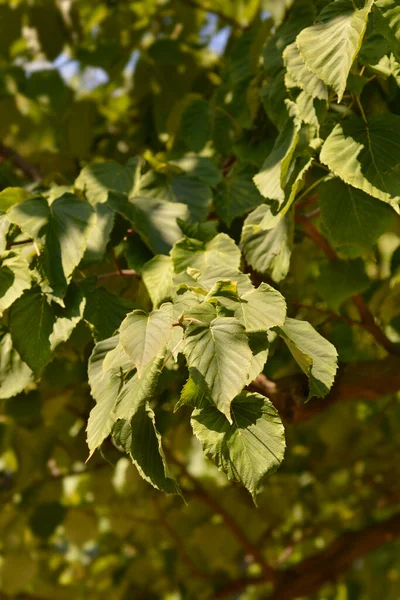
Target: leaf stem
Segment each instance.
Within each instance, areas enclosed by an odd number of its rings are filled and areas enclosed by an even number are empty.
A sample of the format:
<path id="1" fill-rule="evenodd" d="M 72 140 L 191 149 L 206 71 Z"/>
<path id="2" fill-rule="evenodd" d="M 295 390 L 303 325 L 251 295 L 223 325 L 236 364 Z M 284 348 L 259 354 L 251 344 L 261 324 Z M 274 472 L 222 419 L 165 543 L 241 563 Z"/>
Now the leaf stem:
<path id="1" fill-rule="evenodd" d="M 311 191 L 321 184 L 324 180 L 326 180 L 328 176 L 324 175 L 315 181 L 295 199 L 297 203 L 301 203 L 301 200 L 309 195 Z"/>

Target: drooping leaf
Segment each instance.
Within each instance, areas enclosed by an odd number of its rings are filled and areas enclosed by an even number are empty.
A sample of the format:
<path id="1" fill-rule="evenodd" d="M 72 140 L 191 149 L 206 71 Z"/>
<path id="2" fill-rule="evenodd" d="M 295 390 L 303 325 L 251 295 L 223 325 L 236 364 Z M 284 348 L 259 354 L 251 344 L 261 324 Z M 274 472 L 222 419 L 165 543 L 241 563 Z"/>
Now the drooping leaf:
<path id="1" fill-rule="evenodd" d="M 247 261 L 254 269 L 262 274 L 269 274 L 274 281 L 278 282 L 285 278 L 289 270 L 291 253 L 293 238 L 293 223 L 290 213 L 284 216 L 281 214 L 274 216 L 271 211 L 270 207 L 264 204 L 253 211 L 247 218 L 244 224 L 241 241 L 243 245 L 243 251 Z"/>
<path id="2" fill-rule="evenodd" d="M 329 391 L 333 383 L 337 368 L 337 352 L 334 346 L 317 332 L 308 322 L 290 318 L 287 318 L 283 327 L 278 327 L 277 332 L 282 337 L 296 361 L 309 379 L 309 398 L 314 397 L 324 397 Z"/>
<path id="3" fill-rule="evenodd" d="M 126 352 L 132 359 L 140 379 L 144 367 L 154 359 L 164 348 L 171 334 L 172 326 L 171 314 L 166 311 L 158 310 L 153 311 L 149 315 L 140 310 L 135 310 L 128 315 L 122 323 L 120 329 L 120 340 Z"/>
<path id="4" fill-rule="evenodd" d="M 200 441 L 205 453 L 230 480 L 237 481 L 247 488 L 255 499 L 265 478 L 276 470 L 283 460 L 285 449 L 285 442 L 284 429 L 280 418 L 276 410 L 270 401 L 261 395 L 244 391 L 233 400 L 231 407 L 233 423 L 229 423 L 225 417 L 214 406 L 208 406 L 194 411 L 191 420 L 193 431 Z"/>
<path id="5" fill-rule="evenodd" d="M 210 211 L 212 200 L 213 198 L 211 189 L 209 185 L 195 176 L 187 174 L 183 174 L 173 178 L 171 185 L 176 201 L 187 206 L 192 218 L 197 221 L 205 221 Z"/>
<path id="6" fill-rule="evenodd" d="M 64 193 L 49 205 L 46 199 L 42 197 L 37 197 L 26 201 L 12 207 L 7 214 L 11 222 L 19 226 L 23 232 L 32 237 L 44 249 L 40 258 L 54 295 L 63 298 L 65 294 L 73 272 L 83 257 L 86 248 L 93 223 L 93 211 L 89 203 L 69 193 Z"/>
<path id="7" fill-rule="evenodd" d="M 297 107 L 292 101 L 286 101 L 289 115 L 286 125 L 278 137 L 276 141 L 273 149 L 266 159 L 259 173 L 254 177 L 254 181 L 261 195 L 270 200 L 275 200 L 281 206 L 285 200 L 285 189 L 290 173 L 289 171 L 295 149 L 298 142 L 301 123 Z"/>
<path id="8" fill-rule="evenodd" d="M 87 426 L 87 442 L 91 456 L 104 440 L 110 434 L 116 419 L 114 410 L 123 382 L 122 376 L 133 366 L 132 362 L 118 343 L 118 336 L 114 336 L 97 343 L 90 357 L 88 367 L 88 376 L 91 393 L 96 402 L 95 407 L 91 410 Z M 108 364 L 104 365 L 107 358 Z"/>
<path id="9" fill-rule="evenodd" d="M 113 435 L 117 442 L 124 447 L 125 451 L 129 454 L 139 473 L 143 478 L 157 489 L 172 494 L 180 494 L 179 486 L 169 473 L 162 447 L 161 437 L 156 427 L 154 413 L 150 407 L 144 402 L 136 411 L 130 422 L 121 420 L 117 422 L 114 428 Z"/>
<path id="10" fill-rule="evenodd" d="M 203 378 L 210 391 L 213 400 L 216 406 L 227 418 L 231 423 L 230 405 L 232 400 L 241 390 L 244 386 L 248 376 L 251 358 L 251 353 L 244 327 L 237 319 L 229 317 L 218 317 L 209 322 L 191 322 L 186 329 L 183 351 L 185 355 L 190 369 L 198 372 Z"/>
<path id="11" fill-rule="evenodd" d="M 97 203 L 93 205 L 94 214 L 93 226 L 87 242 L 86 250 L 83 259 L 84 263 L 99 262 L 103 259 L 110 237 L 114 225 L 115 217 L 114 212 L 107 203 Z"/>
<path id="12" fill-rule="evenodd" d="M 200 377 L 194 378 L 190 376 L 182 389 L 180 397 L 174 408 L 174 413 L 183 406 L 189 406 L 193 408 L 202 408 L 205 406 L 210 405 L 211 400 L 207 387 L 200 384 Z"/>
<path id="13" fill-rule="evenodd" d="M 0 339 L 0 399 L 10 398 L 22 392 L 33 380 L 33 374 L 30 368 L 21 359 L 17 351 L 13 346 L 11 335 L 6 332 Z"/>
<path id="14" fill-rule="evenodd" d="M 357 118 L 352 118 L 337 124 L 323 145 L 320 160 L 329 167 L 332 172 L 346 183 L 351 185 L 378 199 L 388 203 L 398 211 L 398 207 L 400 200 L 400 148 L 397 133 L 400 127 L 400 117 L 393 114 L 376 114 L 366 122 Z"/>
<path id="15" fill-rule="evenodd" d="M 14 251 L 9 251 L 0 254 L 0 315 L 22 294 L 24 290 L 30 287 L 31 283 L 31 275 L 28 263 L 24 257 Z"/>
<path id="16" fill-rule="evenodd" d="M 150 401 L 154 393 L 160 373 L 160 369 L 164 359 L 164 353 L 158 355 L 149 363 L 145 366 L 140 377 L 136 371 L 129 380 L 124 385 L 120 391 L 117 400 L 115 411 L 115 415 L 116 419 L 121 419 L 129 421 L 135 413 L 145 402 Z"/>
<path id="17" fill-rule="evenodd" d="M 287 46 L 283 54 L 283 56 L 287 72 L 285 79 L 287 87 L 297 87 L 304 91 L 313 98 L 318 98 L 327 101 L 328 99 L 328 92 L 325 85 L 322 80 L 306 66 L 298 50 L 296 42 L 294 42 Z"/>
<path id="18" fill-rule="evenodd" d="M 309 69 L 321 80 L 336 91 L 340 103 L 342 99 L 350 70 L 360 48 L 367 24 L 369 13 L 373 4 L 373 0 L 366 0 L 364 7 L 359 10 L 351 0 L 338 0 L 329 3 L 321 12 L 315 24 L 303 30 L 297 37 L 296 42 L 301 57 Z"/>
<path id="19" fill-rule="evenodd" d="M 224 184 L 216 195 L 215 206 L 217 213 L 223 221 L 230 225 L 235 218 L 244 214 L 264 202 L 264 198 L 260 194 L 251 178 L 247 177 L 243 174 L 237 174 L 233 174 L 229 177 L 225 179 Z"/>
<path id="20" fill-rule="evenodd" d="M 319 189 L 319 204 L 321 211 L 321 228 L 324 234 L 336 250 L 350 257 L 355 258 L 371 251 L 373 245 L 379 237 L 389 228 L 394 216 L 393 211 L 387 206 L 360 190 L 346 184 L 339 179 L 336 178 L 323 184 Z"/>
<path id="21" fill-rule="evenodd" d="M 270 344 L 268 334 L 264 332 L 249 333 L 249 345 L 252 352 L 252 356 L 248 381 L 250 383 L 261 373 L 267 360 L 269 352 Z"/>
<path id="22" fill-rule="evenodd" d="M 400 6 L 397 0 L 375 0 L 375 16 L 378 25 L 390 44 L 392 50 L 397 60 L 400 61 Z"/>
<path id="23" fill-rule="evenodd" d="M 72 283 L 69 287 L 64 300 L 64 307 L 60 307 L 59 305 L 54 306 L 54 313 L 56 318 L 50 340 L 51 349 L 54 350 L 59 344 L 68 340 L 78 323 L 82 320 L 86 303 L 86 300 L 81 289 L 77 285 Z"/>
<path id="24" fill-rule="evenodd" d="M 95 283 L 86 280 L 80 284 L 85 293 L 86 303 L 84 314 L 84 319 L 92 329 L 94 337 L 96 341 L 111 337 L 119 327 L 126 314 L 131 311 L 133 307 L 133 303 L 117 295 L 110 292 L 103 287 L 96 287 Z"/>
<path id="25" fill-rule="evenodd" d="M 173 280 L 174 270 L 171 257 L 163 255 L 157 255 L 148 262 L 145 265 L 142 270 L 142 277 L 155 309 L 159 307 L 161 303 L 172 299 L 174 293 Z"/>
<path id="26" fill-rule="evenodd" d="M 50 360 L 52 355 L 50 340 L 56 318 L 53 308 L 51 307 L 46 298 L 37 288 L 24 291 L 23 295 L 14 302 L 10 310 L 10 330 L 14 346 L 21 358 L 32 370 L 37 378 L 41 373 Z"/>

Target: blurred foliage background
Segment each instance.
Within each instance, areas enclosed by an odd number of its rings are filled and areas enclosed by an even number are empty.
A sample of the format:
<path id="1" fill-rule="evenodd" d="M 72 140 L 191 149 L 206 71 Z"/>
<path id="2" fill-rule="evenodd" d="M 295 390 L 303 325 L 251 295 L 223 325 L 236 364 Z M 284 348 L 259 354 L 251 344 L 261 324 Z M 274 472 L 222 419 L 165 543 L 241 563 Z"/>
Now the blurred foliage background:
<path id="1" fill-rule="evenodd" d="M 384 386 L 386 368 L 392 381 L 397 364 L 385 362 L 385 350 L 377 346 L 368 330 L 351 323 L 358 316 L 354 306 L 346 306 L 345 314 L 332 317 L 326 310 L 331 292 L 330 281 L 315 283 L 327 259 L 308 237 L 297 231 L 289 276 L 281 287 L 292 302 L 291 313 L 309 320 L 338 347 L 340 361 L 355 364 L 354 387 L 376 370 L 376 389 L 347 392 L 352 401 L 338 402 L 301 423 L 287 415 L 287 457 L 278 473 L 268 479 L 256 509 L 248 492 L 230 483 L 206 460 L 192 437 L 185 413 L 170 414 L 185 375 L 166 371 L 158 397 L 157 422 L 166 440 L 171 467 L 179 479 L 187 500 L 159 495 L 138 476 L 132 464 L 110 443 L 86 464 L 85 424 L 93 402 L 88 391 L 86 365 L 93 344 L 85 325 L 80 324 L 69 341 L 58 348 L 56 359 L 47 367 L 42 381 L 28 392 L 3 401 L 0 422 L 0 598 L 28 600 L 110 599 L 143 599 L 240 598 L 254 600 L 270 597 L 273 583 L 266 583 L 269 564 L 288 582 L 300 563 L 315 585 L 304 597 L 328 600 L 398 600 L 400 596 L 400 544 L 392 539 L 400 528 L 395 519 L 381 529 L 367 529 L 373 523 L 393 518 L 400 502 L 399 427 L 400 407 L 397 394 Z M 210 138 L 222 157 L 221 172 L 228 171 L 232 160 L 242 160 L 246 182 L 256 172 L 275 140 L 281 99 L 268 89 L 260 96 L 264 76 L 258 59 L 269 32 L 286 18 L 291 0 L 73 0 L 7 0 L 0 3 L 0 188 L 38 183 L 70 184 L 89 160 L 106 158 L 124 163 L 139 153 L 154 162 L 168 152 L 171 159 L 185 152 L 200 152 Z M 373 280 L 367 300 L 397 341 L 400 313 L 397 276 L 400 227 L 396 215 L 390 229 L 366 259 L 367 271 Z M 267 374 L 273 379 L 290 378 L 297 369 L 281 346 L 269 361 Z M 105 280 L 104 287 L 126 299 L 138 294 L 137 281 Z M 277 103 L 275 124 L 262 107 L 272 99 Z M 393 92 L 389 102 L 392 111 L 400 114 L 399 96 Z M 241 230 L 234 219 L 229 233 L 236 238 Z M 216 188 L 215 195 L 226 193 L 225 181 Z M 362 532 L 349 537 L 341 537 L 344 531 Z M 111 255 L 104 272 L 114 268 Z M 274 600 L 286 600 L 277 592 Z"/>

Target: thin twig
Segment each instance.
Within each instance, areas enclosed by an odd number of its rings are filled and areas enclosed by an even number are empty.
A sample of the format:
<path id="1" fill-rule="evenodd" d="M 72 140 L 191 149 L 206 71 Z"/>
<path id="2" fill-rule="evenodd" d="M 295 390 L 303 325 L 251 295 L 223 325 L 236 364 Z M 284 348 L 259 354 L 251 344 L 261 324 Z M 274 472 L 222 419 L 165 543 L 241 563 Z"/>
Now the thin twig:
<path id="1" fill-rule="evenodd" d="M 32 244 L 34 243 L 34 240 L 30 239 L 29 240 L 15 241 L 11 242 L 7 242 L 6 249 L 8 250 L 15 246 L 21 245 Z"/>
<path id="2" fill-rule="evenodd" d="M 183 561 L 189 570 L 192 576 L 203 579 L 210 579 L 207 575 L 199 571 L 197 567 L 185 548 L 183 541 L 179 535 L 172 527 L 169 523 L 162 509 L 158 498 L 154 497 L 153 502 L 158 514 L 158 522 L 164 529 L 175 543 L 177 549 Z"/>
<path id="3" fill-rule="evenodd" d="M 400 356 L 400 344 L 395 343 L 390 340 L 376 322 L 372 313 L 361 295 L 357 294 L 352 296 L 351 298 L 358 311 L 361 318 L 361 324 L 373 337 L 377 343 L 383 347 L 389 354 Z M 337 260 L 338 256 L 321 233 L 317 230 L 313 224 L 302 215 L 296 214 L 295 221 L 303 227 L 309 236 L 321 249 L 331 261 Z"/>
<path id="4" fill-rule="evenodd" d="M 331 247 L 326 240 L 314 226 L 314 225 L 303 216 L 295 213 L 295 221 L 304 228 L 308 235 L 321 249 L 326 255 L 330 260 L 337 260 L 337 255 Z"/>
<path id="5" fill-rule="evenodd" d="M 121 270 L 109 273 L 101 274 L 97 276 L 98 281 L 99 280 L 105 280 L 114 278 L 125 277 L 135 277 L 140 278 L 140 274 L 135 271 L 136 270 L 130 269 L 121 269 Z"/>
<path id="6" fill-rule="evenodd" d="M 296 205 L 298 206 L 302 206 L 301 202 L 303 199 L 308 197 L 311 191 L 317 187 L 322 183 L 329 177 L 328 175 L 324 175 L 315 181 L 299 195 L 296 199 Z"/>
<path id="7" fill-rule="evenodd" d="M 184 475 L 193 484 L 194 491 L 185 490 L 185 494 L 199 499 L 208 506 L 217 514 L 221 516 L 227 528 L 232 535 L 253 559 L 253 560 L 259 564 L 262 570 L 264 580 L 272 582 L 276 580 L 276 574 L 274 570 L 265 560 L 260 549 L 248 539 L 237 523 L 221 504 L 201 485 L 199 481 L 188 472 L 184 463 L 174 455 L 168 453 L 169 458 L 178 465 Z"/>
<path id="8" fill-rule="evenodd" d="M 41 180 L 41 175 L 39 171 L 25 159 L 21 156 L 14 150 L 0 143 L 0 156 L 11 161 L 14 165 L 16 167 L 22 171 L 27 177 L 33 181 L 38 182 Z"/>

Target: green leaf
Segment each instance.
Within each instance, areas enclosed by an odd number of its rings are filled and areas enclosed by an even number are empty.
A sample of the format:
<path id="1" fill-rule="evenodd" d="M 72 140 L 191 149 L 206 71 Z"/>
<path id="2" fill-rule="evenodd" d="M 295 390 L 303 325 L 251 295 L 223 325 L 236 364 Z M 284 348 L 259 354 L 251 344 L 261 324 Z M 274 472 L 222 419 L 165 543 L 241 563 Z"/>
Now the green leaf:
<path id="1" fill-rule="evenodd" d="M 172 494 L 180 494 L 179 486 L 169 473 L 162 447 L 161 437 L 156 428 L 154 413 L 150 407 L 144 403 L 138 409 L 133 416 L 130 422 L 124 421 L 118 421 L 115 427 L 115 439 L 129 454 L 139 473 L 143 478 L 157 489 Z"/>
<path id="2" fill-rule="evenodd" d="M 181 407 L 186 405 L 195 408 L 201 408 L 210 405 L 211 400 L 209 392 L 205 385 L 201 385 L 200 377 L 194 377 L 190 376 L 182 389 L 179 401 L 176 404 L 174 408 L 174 413 Z"/>
<path id="3" fill-rule="evenodd" d="M 164 348 L 167 343 L 172 331 L 172 322 L 171 315 L 167 311 L 157 310 L 152 312 L 148 315 L 143 311 L 139 310 L 135 310 L 128 315 L 122 323 L 120 329 L 120 340 L 126 352 L 132 359 L 137 369 L 139 378 L 141 377 L 144 367 L 154 359 Z"/>
<path id="4" fill-rule="evenodd" d="M 283 325 L 286 317 L 286 303 L 282 295 L 272 287 L 262 282 L 259 287 L 239 296 L 237 292 L 237 286 L 231 281 L 220 281 L 215 284 L 207 296 L 208 299 L 216 298 L 224 307 L 233 312 L 236 319 L 242 322 L 248 334 L 267 330 L 273 327 Z"/>
<path id="5" fill-rule="evenodd" d="M 13 206 L 22 202 L 26 199 L 29 194 L 24 188 L 16 187 L 7 187 L 0 192 L 0 212 L 7 212 L 7 210 Z"/>
<path id="6" fill-rule="evenodd" d="M 369 14 L 374 0 L 367 0 L 363 9 L 357 9 L 353 0 L 338 0 L 330 2 L 321 12 L 315 24 L 303 30 L 297 37 L 296 42 L 301 57 L 308 68 L 321 80 L 336 91 L 339 102 L 341 102 L 346 86 L 348 76 L 353 63 L 359 51 L 366 28 Z"/>
<path id="7" fill-rule="evenodd" d="M 235 313 L 236 318 L 243 322 L 247 332 L 252 333 L 261 331 L 265 331 L 275 326 L 283 325 L 286 315 L 286 303 L 282 295 L 276 290 L 268 284 L 262 283 L 257 289 L 251 292 L 246 293 L 240 297 L 240 304 Z"/>
<path id="8" fill-rule="evenodd" d="M 270 344 L 268 334 L 264 332 L 249 333 L 249 345 L 252 352 L 252 356 L 248 381 L 250 383 L 262 372 L 268 357 Z"/>
<path id="9" fill-rule="evenodd" d="M 364 262 L 360 259 L 349 261 L 332 261 L 322 267 L 321 273 L 316 283 L 316 288 L 321 296 L 333 310 L 338 311 L 341 304 L 351 296 L 365 291 L 370 287 L 371 282 L 365 271 Z"/>
<path id="10" fill-rule="evenodd" d="M 219 184 L 222 178 L 222 175 L 220 170 L 212 159 L 208 157 L 200 156 L 193 154 L 186 154 L 183 158 L 171 160 L 170 159 L 169 164 L 179 167 L 183 171 L 211 186 L 215 186 Z"/>
<path id="11" fill-rule="evenodd" d="M 285 78 L 285 83 L 288 88 L 297 87 L 304 91 L 313 98 L 318 98 L 327 101 L 328 99 L 328 92 L 325 85 L 305 64 L 301 56 L 297 47 L 296 42 L 294 42 L 287 46 L 283 54 L 283 57 L 287 71 Z"/>
<path id="12" fill-rule="evenodd" d="M 336 250 L 352 258 L 357 257 L 370 252 L 377 239 L 388 229 L 393 221 L 394 214 L 390 207 L 361 191 L 344 183 L 336 178 L 321 185 L 319 189 L 319 204 L 321 211 L 321 230 L 325 236 Z"/>
<path id="13" fill-rule="evenodd" d="M 84 314 L 84 318 L 91 327 L 96 341 L 111 337 L 119 327 L 126 314 L 132 310 L 133 306 L 132 302 L 118 296 L 110 292 L 103 287 L 96 287 L 94 281 L 85 281 L 80 284 L 85 293 L 86 303 Z"/>
<path id="14" fill-rule="evenodd" d="M 200 98 L 196 98 L 186 107 L 182 114 L 180 126 L 180 130 L 181 136 L 188 149 L 194 152 L 200 152 L 210 137 L 211 133 L 210 116 L 211 118 L 209 105 L 207 101 Z"/>
<path id="15" fill-rule="evenodd" d="M 254 500 L 266 477 L 275 471 L 280 465 L 284 457 L 285 447 L 284 428 L 277 411 L 269 400 L 258 394 L 244 391 L 234 399 L 231 406 L 233 424 L 230 425 L 226 418 L 213 406 L 208 406 L 194 411 L 191 420 L 194 433 L 199 440 L 205 453 L 229 479 L 240 483 L 248 489 Z"/>
<path id="16" fill-rule="evenodd" d="M 0 315 L 18 298 L 22 295 L 23 291 L 31 286 L 31 275 L 28 263 L 24 257 L 14 251 L 9 251 L 0 254 Z"/>
<path id="17" fill-rule="evenodd" d="M 262 274 L 269 274 L 274 282 L 279 282 L 286 277 L 290 266 L 290 261 L 294 230 L 292 216 L 288 214 L 284 216 L 280 212 L 276 216 L 272 214 L 270 207 L 266 205 L 261 205 L 250 214 L 247 218 L 242 231 L 241 242 L 243 246 L 243 252 L 248 263 L 257 271 Z"/>
<path id="18" fill-rule="evenodd" d="M 116 419 L 114 411 L 119 393 L 123 383 L 123 375 L 133 367 L 131 359 L 125 353 L 121 345 L 118 345 L 118 336 L 113 336 L 96 344 L 89 359 L 88 370 L 89 383 L 92 395 L 96 402 L 96 406 L 91 410 L 87 426 L 87 441 L 90 453 L 89 458 L 111 432 Z"/>
<path id="19" fill-rule="evenodd" d="M 64 300 L 65 307 L 61 307 L 58 305 L 54 305 L 54 312 L 56 319 L 50 339 L 51 350 L 54 350 L 59 344 L 68 340 L 78 323 L 83 319 L 86 300 L 81 289 L 75 284 L 71 284 L 68 289 L 67 293 Z"/>
<path id="20" fill-rule="evenodd" d="M 188 325 L 185 332 L 183 351 L 186 357 L 190 371 L 196 371 L 201 375 L 209 389 L 213 400 L 217 407 L 227 418 L 231 423 L 230 405 L 232 400 L 242 389 L 246 383 L 249 371 L 251 358 L 251 351 L 248 344 L 248 339 L 244 327 L 237 319 L 229 317 L 218 317 L 209 322 L 193 322 Z"/>
<path id="21" fill-rule="evenodd" d="M 221 233 L 208 242 L 204 243 L 196 239 L 185 238 L 175 244 L 170 253 L 174 264 L 174 268 L 177 273 L 184 271 L 189 267 L 205 272 L 209 266 L 221 265 L 235 269 L 239 269 L 241 257 L 240 251 L 233 240 L 226 234 Z"/>
<path id="22" fill-rule="evenodd" d="M 25 291 L 23 295 L 15 301 L 10 310 L 10 330 L 14 346 L 21 358 L 32 370 L 37 378 L 41 373 L 50 360 L 52 355 L 50 340 L 56 318 L 54 311 L 47 301 L 45 296 L 41 294 L 37 288 Z"/>
<path id="23" fill-rule="evenodd" d="M 187 205 L 191 216 L 194 220 L 201 221 L 205 221 L 210 211 L 213 197 L 210 186 L 194 176 L 187 174 L 183 174 L 173 178 L 171 183 L 172 189 L 176 199 L 179 203 Z"/>
<path id="24" fill-rule="evenodd" d="M 309 398 L 314 397 L 324 397 L 329 391 L 333 383 L 337 368 L 337 353 L 335 347 L 318 333 L 308 322 L 287 318 L 283 327 L 278 327 L 276 330 L 285 342 L 296 361 L 309 379 Z"/>
<path id="25" fill-rule="evenodd" d="M 174 243 L 182 237 L 182 232 L 177 223 L 177 219 L 187 220 L 189 217 L 189 212 L 188 208 L 185 204 L 174 202 L 170 202 L 149 197 L 137 197 L 129 199 L 121 195 L 112 194 L 109 199 L 110 203 L 113 207 L 130 221 L 137 232 L 152 251 L 157 254 L 167 254 Z"/>
<path id="26" fill-rule="evenodd" d="M 108 195 L 110 191 L 116 192 L 128 195 L 132 195 L 138 182 L 139 174 L 139 162 L 128 163 L 125 167 L 114 161 L 104 161 L 90 164 L 83 168 L 75 183 L 76 189 L 84 192 L 90 203 L 94 206 L 99 203 L 106 203 L 108 199 Z"/>
<path id="27" fill-rule="evenodd" d="M 397 0 L 375 0 L 375 16 L 378 26 L 389 42 L 393 52 L 397 60 L 400 61 L 400 6 Z"/>
<path id="28" fill-rule="evenodd" d="M 161 370 L 160 371 L 164 358 L 164 353 L 158 355 L 149 363 L 145 366 L 140 377 L 136 371 L 129 380 L 123 386 L 119 393 L 115 410 L 115 418 L 129 421 L 135 413 L 146 402 L 152 399 L 159 377 Z"/>
<path id="29" fill-rule="evenodd" d="M 254 181 L 261 195 L 270 200 L 275 200 L 280 207 L 285 202 L 285 188 L 288 182 L 293 155 L 297 145 L 301 126 L 301 122 L 296 104 L 288 100 L 285 102 L 288 109 L 289 115 L 286 125 L 278 137 L 272 151 L 268 156 L 263 164 L 260 172 L 254 177 Z"/>
<path id="30" fill-rule="evenodd" d="M 33 374 L 30 368 L 21 359 L 17 351 L 13 346 L 11 335 L 7 333 L 0 338 L 0 399 L 10 398 L 22 392 L 33 380 Z"/>
<path id="31" fill-rule="evenodd" d="M 23 232 L 32 237 L 44 249 L 40 258 L 52 289 L 52 293 L 57 296 L 63 298 L 74 270 L 78 265 L 83 257 L 93 224 L 93 210 L 88 203 L 69 193 L 64 193 L 49 205 L 46 199 L 38 197 L 26 201 L 12 207 L 7 214 L 11 222 L 19 226 Z"/>
<path id="32" fill-rule="evenodd" d="M 225 179 L 223 185 L 217 194 L 215 200 L 215 208 L 217 213 L 222 220 L 230 226 L 232 222 L 236 217 L 241 216 L 265 201 L 259 193 L 253 181 L 243 173 L 234 173 Z"/>
<path id="33" fill-rule="evenodd" d="M 95 262 L 99 262 L 103 259 L 111 234 L 114 225 L 115 215 L 108 204 L 97 203 L 93 205 L 94 214 L 93 225 L 87 244 L 83 260 L 85 264 Z"/>
<path id="34" fill-rule="evenodd" d="M 157 308 L 159 306 L 164 302 L 173 298 L 175 291 L 173 285 L 173 280 L 174 270 L 171 257 L 163 255 L 156 256 L 146 263 L 142 270 L 142 277 L 153 304 L 153 307 Z"/>
<path id="35" fill-rule="evenodd" d="M 357 118 L 352 118 L 337 124 L 325 142 L 321 152 L 320 159 L 332 172 L 346 183 L 378 199 L 388 203 L 397 211 L 400 200 L 400 146 L 397 133 L 400 128 L 400 116 L 380 113 L 370 118 L 367 123 Z"/>

